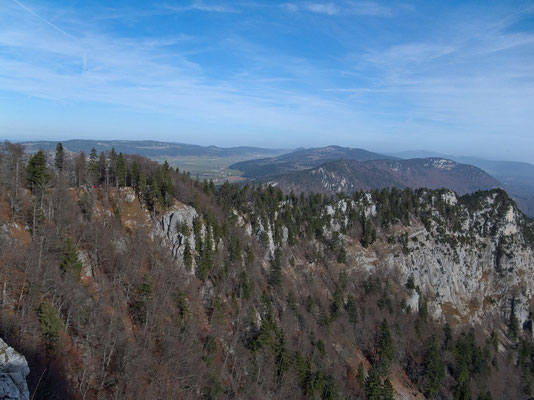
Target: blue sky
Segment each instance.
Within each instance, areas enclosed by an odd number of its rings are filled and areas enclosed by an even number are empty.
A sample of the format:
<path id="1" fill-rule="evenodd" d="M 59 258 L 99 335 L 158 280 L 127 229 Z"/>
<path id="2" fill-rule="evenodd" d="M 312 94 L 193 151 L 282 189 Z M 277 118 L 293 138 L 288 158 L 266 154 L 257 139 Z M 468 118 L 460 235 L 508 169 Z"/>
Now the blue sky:
<path id="1" fill-rule="evenodd" d="M 386 152 L 416 149 L 534 162 L 534 6 L 532 2 L 510 1 L 418 1 L 414 2 L 320 1 L 267 2 L 251 1 L 72 1 L 1 0 L 0 5 L 0 137 L 16 140 L 87 138 L 110 139 L 147 139 L 227 146 L 246 145 L 286 148 L 335 144 Z"/>

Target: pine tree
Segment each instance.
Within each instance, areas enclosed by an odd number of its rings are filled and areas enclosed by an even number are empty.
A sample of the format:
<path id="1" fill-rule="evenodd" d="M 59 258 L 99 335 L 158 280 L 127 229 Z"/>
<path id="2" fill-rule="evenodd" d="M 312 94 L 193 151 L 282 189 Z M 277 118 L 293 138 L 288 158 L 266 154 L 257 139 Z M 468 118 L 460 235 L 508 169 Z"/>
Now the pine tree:
<path id="1" fill-rule="evenodd" d="M 336 400 L 340 398 L 336 384 L 332 375 L 327 375 L 325 378 L 325 382 L 321 398 L 325 400 Z"/>
<path id="2" fill-rule="evenodd" d="M 78 156 L 75 161 L 75 183 L 78 187 L 82 186 L 86 184 L 86 157 L 84 152 L 82 150 Z"/>
<path id="3" fill-rule="evenodd" d="M 146 174 L 144 170 L 143 169 L 140 173 L 139 182 L 139 191 L 144 194 L 146 191 L 147 183 L 147 179 Z"/>
<path id="4" fill-rule="evenodd" d="M 387 378 L 386 378 L 382 386 L 381 391 L 381 400 L 395 400 L 395 392 L 391 383 L 389 379 Z"/>
<path id="5" fill-rule="evenodd" d="M 175 303 L 178 310 L 178 315 L 180 323 L 182 323 L 186 322 L 189 316 L 190 312 L 188 303 L 184 292 L 179 289 L 178 289 L 175 294 Z"/>
<path id="6" fill-rule="evenodd" d="M 453 343 L 452 334 L 452 330 L 449 324 L 450 323 L 445 323 L 445 325 L 443 329 L 443 335 L 444 339 L 443 340 L 443 345 L 444 349 L 449 350 L 451 349 Z"/>
<path id="7" fill-rule="evenodd" d="M 99 175 L 98 181 L 100 184 L 104 184 L 107 190 L 108 184 L 108 177 L 107 160 L 105 155 L 102 151 L 99 156 L 98 165 L 98 177 Z"/>
<path id="8" fill-rule="evenodd" d="M 347 262 L 347 254 L 345 248 L 346 247 L 340 247 L 337 257 L 337 262 L 340 263 L 346 264 Z"/>
<path id="9" fill-rule="evenodd" d="M 274 252 L 274 256 L 271 261 L 271 270 L 269 278 L 269 282 L 271 286 L 276 287 L 280 285 L 282 277 L 281 255 L 281 251 L 278 247 Z"/>
<path id="10" fill-rule="evenodd" d="M 241 272 L 240 277 L 240 281 L 239 285 L 240 289 L 240 297 L 247 299 L 249 298 L 252 289 L 251 287 L 252 285 L 250 280 L 245 270 Z"/>
<path id="11" fill-rule="evenodd" d="M 432 336 L 427 343 L 425 352 L 423 365 L 424 367 L 423 375 L 424 389 L 425 393 L 428 398 L 433 398 L 438 392 L 441 380 L 445 375 L 445 369 L 439 353 L 439 344 L 436 336 Z"/>
<path id="12" fill-rule="evenodd" d="M 251 267 L 253 265 L 254 261 L 254 253 L 251 247 L 249 246 L 247 246 L 245 253 L 246 253 L 245 258 L 245 264 L 247 267 Z"/>
<path id="13" fill-rule="evenodd" d="M 361 388 L 365 388 L 364 387 L 366 380 L 366 376 L 364 367 L 362 362 L 360 362 L 357 372 L 357 379 L 359 384 Z"/>
<path id="14" fill-rule="evenodd" d="M 513 340 L 517 340 L 520 330 L 520 325 L 514 309 L 512 307 L 512 310 L 510 316 L 509 328 L 510 336 L 511 336 Z"/>
<path id="15" fill-rule="evenodd" d="M 379 373 L 377 368 L 374 364 L 369 370 L 368 376 L 365 380 L 365 393 L 368 400 L 381 400 L 382 394 L 382 387 Z"/>
<path id="16" fill-rule="evenodd" d="M 343 306 L 343 297 L 342 292 L 339 286 L 340 285 L 338 285 L 335 290 L 333 297 L 333 300 L 330 306 L 330 317 L 332 321 L 336 320 Z"/>
<path id="17" fill-rule="evenodd" d="M 183 253 L 184 260 L 184 264 L 187 270 L 187 271 L 191 271 L 192 267 L 193 258 L 192 256 L 191 247 L 189 243 L 189 239 L 187 237 L 185 240 L 184 255 Z"/>
<path id="18" fill-rule="evenodd" d="M 114 147 L 113 147 L 110 152 L 109 157 L 109 173 L 110 185 L 115 185 L 118 189 L 117 170 L 117 154 L 115 151 Z"/>
<path id="19" fill-rule="evenodd" d="M 381 374 L 386 376 L 389 372 L 389 369 L 394 359 L 395 355 L 395 350 L 392 336 L 386 319 L 385 318 L 381 324 L 377 342 L 378 354 L 378 360 Z"/>
<path id="20" fill-rule="evenodd" d="M 88 171 L 91 185 L 94 185 L 98 183 L 99 175 L 98 158 L 97 153 L 95 148 L 92 148 L 90 153 L 88 165 Z"/>
<path id="21" fill-rule="evenodd" d="M 275 358 L 275 362 L 278 376 L 282 377 L 289 368 L 291 363 L 288 350 L 285 341 L 285 337 L 283 331 L 279 328 L 277 333 L 278 339 L 274 344 L 273 349 L 274 354 Z"/>
<path id="22" fill-rule="evenodd" d="M 64 168 L 65 154 L 64 149 L 61 142 L 59 142 L 56 147 L 55 154 L 55 166 L 56 168 L 60 173 L 61 174 Z"/>
<path id="23" fill-rule="evenodd" d="M 372 223 L 371 219 L 367 218 L 362 211 L 361 218 L 361 224 L 362 230 L 361 243 L 363 247 L 367 247 L 375 241 L 376 237 L 376 232 Z"/>
<path id="24" fill-rule="evenodd" d="M 61 269 L 66 272 L 71 270 L 75 276 L 79 277 L 81 272 L 82 264 L 78 257 L 77 251 L 70 237 L 64 241 L 62 252 L 61 254 L 60 265 Z"/>
<path id="25" fill-rule="evenodd" d="M 458 374 L 457 380 L 457 384 L 454 395 L 454 400 L 471 400 L 470 382 L 469 371 L 468 366 L 464 363 L 462 363 Z"/>
<path id="26" fill-rule="evenodd" d="M 39 150 L 36 154 L 30 157 L 26 170 L 27 174 L 27 179 L 31 187 L 32 191 L 42 190 L 50 180 L 50 176 L 47 170 L 46 165 L 46 157 L 43 151 Z"/>
<path id="27" fill-rule="evenodd" d="M 41 331 L 49 340 L 53 341 L 57 340 L 60 331 L 63 325 L 61 318 L 57 310 L 51 302 L 46 300 L 40 304 L 39 309 L 39 318 L 41 327 Z"/>
<path id="28" fill-rule="evenodd" d="M 359 316 L 358 310 L 355 298 L 352 294 L 349 294 L 347 299 L 347 303 L 345 305 L 345 310 L 346 310 L 349 322 L 354 325 L 358 322 Z"/>
<path id="29" fill-rule="evenodd" d="M 131 312 L 135 319 L 137 319 L 140 323 L 144 323 L 147 321 L 148 313 L 148 301 L 152 298 L 154 290 L 154 284 L 151 278 L 148 274 L 145 274 L 142 283 L 139 285 L 135 299 L 129 306 Z"/>
<path id="30" fill-rule="evenodd" d="M 138 162 L 137 161 L 133 161 L 132 165 L 131 178 L 131 184 L 134 188 L 137 193 L 139 190 L 140 178 L 140 167 Z"/>
<path id="31" fill-rule="evenodd" d="M 117 157 L 116 168 L 117 186 L 120 187 L 125 187 L 126 185 L 126 177 L 127 173 L 126 168 L 126 163 L 123 155 L 121 151 Z"/>

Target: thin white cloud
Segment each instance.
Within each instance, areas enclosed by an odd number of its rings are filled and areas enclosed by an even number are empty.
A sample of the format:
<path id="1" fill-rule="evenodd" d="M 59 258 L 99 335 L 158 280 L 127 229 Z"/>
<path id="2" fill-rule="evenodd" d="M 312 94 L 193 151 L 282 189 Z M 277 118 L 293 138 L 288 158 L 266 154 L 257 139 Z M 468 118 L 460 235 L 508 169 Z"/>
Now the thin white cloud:
<path id="1" fill-rule="evenodd" d="M 290 12 L 297 12 L 299 9 L 298 5 L 294 3 L 286 3 L 281 5 L 282 8 Z"/>
<path id="2" fill-rule="evenodd" d="M 322 14 L 330 16 L 374 16 L 387 17 L 392 16 L 392 11 L 390 8 L 383 6 L 378 3 L 374 2 L 341 1 L 336 3 L 330 2 L 310 2 L 301 4 L 303 9 L 313 13 Z"/>
<path id="3" fill-rule="evenodd" d="M 309 11 L 316 13 L 330 15 L 336 15 L 340 13 L 340 9 L 335 5 L 332 3 L 306 3 L 308 4 L 304 4 L 304 8 Z"/>
<path id="4" fill-rule="evenodd" d="M 380 4 L 375 2 L 352 2 L 352 11 L 355 15 L 368 16 L 379 16 L 388 17 L 394 15 L 391 9 Z"/>
<path id="5" fill-rule="evenodd" d="M 192 11 L 200 11 L 218 13 L 235 13 L 239 11 L 235 8 L 225 4 L 212 4 L 206 3 L 202 1 L 196 1 L 188 5 L 184 6 L 170 5 L 165 5 L 164 7 L 169 10 L 177 12 Z"/>
<path id="6" fill-rule="evenodd" d="M 193 62 L 177 48 L 170 52 L 165 47 L 193 38 L 172 37 L 131 39 L 91 31 L 82 23 L 74 41 L 52 28 L 43 27 L 41 19 L 15 12 L 0 18 L 0 48 L 8 51 L 0 51 L 0 90 L 67 104 L 82 104 L 109 105 L 132 111 L 164 115 L 185 124 L 201 121 L 204 127 L 211 125 L 238 125 L 277 131 L 298 130 L 304 132 L 320 128 L 338 130 L 348 120 L 354 121 L 358 114 L 345 104 L 292 90 L 277 88 L 274 80 L 252 71 L 250 76 L 230 76 L 226 79 L 213 80 L 206 75 L 202 66 Z M 332 124 L 322 117 L 323 114 L 336 115 L 339 122 Z M 294 67 L 295 74 L 303 72 L 303 64 Z M 254 61 L 266 65 L 270 61 L 266 57 Z"/>
<path id="7" fill-rule="evenodd" d="M 449 44 L 445 45 L 426 43 L 407 43 L 393 46 L 386 50 L 382 51 L 373 50 L 362 56 L 364 62 L 378 66 L 383 66 L 394 69 L 408 65 L 427 63 L 451 54 L 456 50 L 455 46 Z"/>
<path id="8" fill-rule="evenodd" d="M 20 1 L 16 0 L 10 0 L 14 3 L 21 7 L 21 8 L 40 20 L 51 27 L 55 30 L 71 38 L 71 39 L 75 39 L 74 38 L 73 36 L 57 26 L 57 25 L 49 21 L 48 19 L 44 18 L 22 3 Z"/>

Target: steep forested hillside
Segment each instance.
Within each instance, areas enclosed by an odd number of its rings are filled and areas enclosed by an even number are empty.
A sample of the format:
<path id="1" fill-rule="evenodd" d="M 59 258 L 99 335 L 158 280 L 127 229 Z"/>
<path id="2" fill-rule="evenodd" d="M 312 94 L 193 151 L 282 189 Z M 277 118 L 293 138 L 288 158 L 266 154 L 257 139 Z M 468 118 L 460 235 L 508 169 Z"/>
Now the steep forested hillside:
<path id="1" fill-rule="evenodd" d="M 224 185 L 217 190 L 212 183 L 195 181 L 182 172 L 140 157 L 111 152 L 68 158 L 60 146 L 52 157 L 40 151 L 28 158 L 19 146 L 4 142 L 0 157 L 0 215 L 1 337 L 27 357 L 30 365 L 29 388 L 35 399 L 190 399 L 296 399 L 474 399 L 529 398 L 534 370 L 530 305 L 534 288 L 533 227 L 503 191 L 496 190 L 460 197 L 447 190 L 385 190 L 333 196 L 285 194 L 275 187 Z"/>
<path id="2" fill-rule="evenodd" d="M 338 160 L 324 163 L 318 167 L 301 171 L 295 171 L 281 175 L 267 178 L 268 182 L 281 188 L 286 192 L 312 192 L 330 194 L 342 192 L 350 193 L 360 190 L 380 189 L 390 187 L 403 188 L 407 187 L 416 188 L 424 187 L 437 189 L 443 187 L 448 188 L 462 194 L 501 187 L 501 183 L 480 169 L 470 165 L 460 164 L 450 160 L 439 158 L 426 158 L 424 159 L 396 160 L 370 160 L 366 161 L 346 160 Z"/>
<path id="3" fill-rule="evenodd" d="M 319 148 L 301 149 L 275 157 L 257 159 L 244 161 L 233 164 L 229 167 L 235 169 L 242 171 L 244 176 L 251 179 L 260 180 L 272 176 L 316 167 L 326 162 L 341 159 L 362 161 L 384 159 L 396 159 L 395 157 L 383 155 L 358 148 L 350 148 L 338 146 L 329 146 Z"/>

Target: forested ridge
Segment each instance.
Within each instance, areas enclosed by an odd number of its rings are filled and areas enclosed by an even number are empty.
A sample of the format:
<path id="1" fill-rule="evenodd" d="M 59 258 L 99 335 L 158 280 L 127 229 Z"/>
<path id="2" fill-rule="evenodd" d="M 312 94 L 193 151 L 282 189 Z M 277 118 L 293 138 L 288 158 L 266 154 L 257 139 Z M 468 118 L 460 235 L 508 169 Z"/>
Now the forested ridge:
<path id="1" fill-rule="evenodd" d="M 360 268 L 357 257 L 365 257 L 368 250 L 403 258 L 422 244 L 408 237 L 406 227 L 422 225 L 428 238 L 454 249 L 459 246 L 483 247 L 479 238 L 493 238 L 503 229 L 500 223 L 515 205 L 502 189 L 458 197 L 458 204 L 446 200 L 447 190 L 384 189 L 347 195 L 287 194 L 272 186 L 235 185 L 196 181 L 186 173 L 141 157 L 114 152 L 67 154 L 59 143 L 55 152 L 26 155 L 21 145 L 4 142 L 0 154 L 0 260 L 1 306 L 0 335 L 27 357 L 31 371 L 28 382 L 35 399 L 194 399 L 391 399 L 395 398 L 468 399 L 530 398 L 534 371 L 532 327 L 521 325 L 512 305 L 486 324 L 448 322 L 434 318 L 428 306 L 434 297 L 415 278 L 401 279 L 401 273 L 378 264 L 373 268 Z M 158 217 L 190 206 L 196 212 L 191 224 L 182 223 L 173 227 L 180 239 L 180 252 L 177 257 L 157 229 Z M 498 260 L 512 257 L 511 245 L 529 248 L 534 242 L 531 220 L 524 218 L 513 241 L 500 238 Z M 466 223 L 488 197 L 493 199 L 489 220 L 468 229 Z"/>

